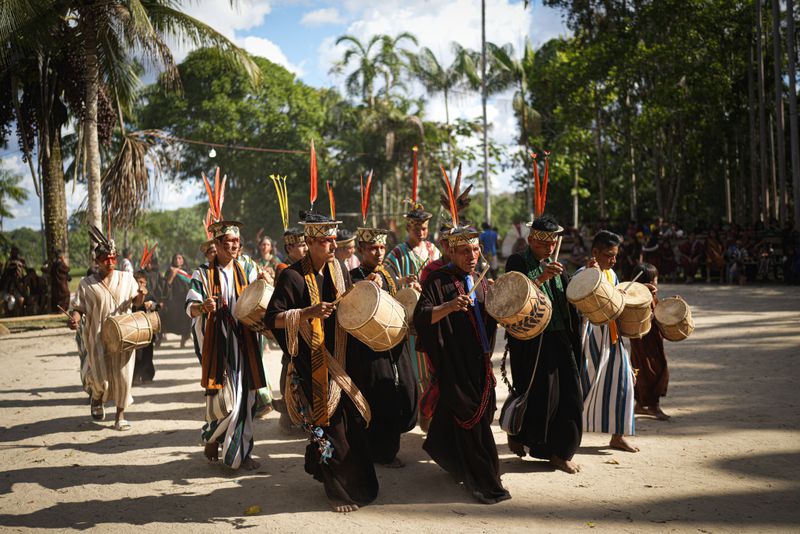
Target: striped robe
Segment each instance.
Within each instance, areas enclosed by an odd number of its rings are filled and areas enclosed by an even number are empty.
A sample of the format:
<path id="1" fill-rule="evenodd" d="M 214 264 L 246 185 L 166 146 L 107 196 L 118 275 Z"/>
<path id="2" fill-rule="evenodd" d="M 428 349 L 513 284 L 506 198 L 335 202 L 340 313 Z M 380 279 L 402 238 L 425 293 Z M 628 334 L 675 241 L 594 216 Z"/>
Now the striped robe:
<path id="1" fill-rule="evenodd" d="M 441 253 L 434 244 L 426 240 L 413 249 L 405 242 L 399 244 L 385 256 L 384 266 L 393 277 L 397 279 L 414 274 L 420 275 L 424 264 L 429 264 L 441 257 Z M 416 346 L 416 336 L 409 336 L 408 340 L 412 366 L 421 394 L 427 389 L 431 380 L 431 375 L 424 352 L 414 350 Z"/>
<path id="2" fill-rule="evenodd" d="M 595 432 L 625 435 L 634 435 L 634 376 L 628 353 L 624 346 L 615 324 L 598 326 L 592 324 L 583 317 L 582 324 L 582 343 L 583 360 L 581 379 L 584 395 L 583 428 L 585 432 Z M 607 270 L 603 273 L 614 286 L 620 282 L 614 270 Z M 616 338 L 612 343 L 612 336 Z"/>
<path id="3" fill-rule="evenodd" d="M 225 380 L 221 390 L 206 390 L 206 423 L 202 429 L 203 442 L 217 441 L 222 443 L 224 463 L 234 469 L 238 468 L 243 460 L 251 455 L 254 443 L 253 434 L 253 419 L 258 410 L 257 403 L 258 393 L 253 384 L 259 381 L 259 376 L 250 376 L 260 370 L 248 371 L 244 356 L 241 352 L 238 334 L 222 320 L 220 327 L 224 340 L 219 344 L 225 348 Z M 204 264 L 194 271 L 186 300 L 186 311 L 189 315 L 191 304 L 203 302 L 207 298 L 210 270 L 208 264 Z M 234 269 L 226 271 L 217 266 L 219 273 L 219 288 L 220 302 L 227 302 L 232 315 L 235 311 L 237 298 L 233 279 Z M 206 313 L 192 319 L 192 335 L 198 358 L 201 359 L 207 320 Z M 252 262 L 235 260 L 243 271 L 248 284 L 256 280 L 258 271 Z M 261 382 L 265 381 L 262 374 Z"/>

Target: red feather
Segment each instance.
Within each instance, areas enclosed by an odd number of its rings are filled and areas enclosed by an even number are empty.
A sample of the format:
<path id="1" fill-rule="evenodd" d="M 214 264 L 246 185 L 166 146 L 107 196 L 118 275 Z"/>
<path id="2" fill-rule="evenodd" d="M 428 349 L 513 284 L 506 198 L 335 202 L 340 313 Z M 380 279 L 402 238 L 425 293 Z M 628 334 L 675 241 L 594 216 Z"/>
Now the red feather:
<path id="1" fill-rule="evenodd" d="M 548 186 L 549 172 L 549 152 L 545 150 L 545 163 L 544 178 L 542 188 L 541 212 L 544 213 L 546 206 Z"/>
<path id="2" fill-rule="evenodd" d="M 366 225 L 365 196 L 365 188 L 364 186 L 363 173 L 360 177 L 360 191 L 361 209 L 362 221 L 364 221 L 364 225 Z"/>
<path id="3" fill-rule="evenodd" d="M 217 218 L 217 214 L 214 199 L 214 194 L 212 190 L 211 185 L 208 179 L 204 173 L 201 173 L 209 200 L 210 208 L 210 212 L 213 218 Z"/>
<path id="4" fill-rule="evenodd" d="M 539 171 L 538 168 L 538 164 L 537 155 L 534 153 L 529 153 L 533 159 L 534 183 L 534 216 L 537 217 L 542 214 L 541 213 L 539 208 L 540 204 Z"/>
<path id="5" fill-rule="evenodd" d="M 218 165 L 215 169 L 214 192 L 214 202 L 215 210 L 218 215 L 220 214 L 219 198 L 220 186 L 220 169 Z"/>
<path id="6" fill-rule="evenodd" d="M 418 177 L 418 164 L 417 155 L 418 149 L 415 145 L 412 149 L 413 157 L 413 170 L 412 193 L 412 197 L 411 197 L 413 205 L 416 205 L 417 201 Z"/>
<path id="7" fill-rule="evenodd" d="M 335 200 L 334 193 L 332 186 L 330 181 L 326 181 L 326 185 L 329 199 L 330 209 L 330 213 L 331 219 L 335 220 L 336 216 Z"/>
<path id="8" fill-rule="evenodd" d="M 310 158 L 310 201 L 312 208 L 317 198 L 317 185 L 318 173 L 316 155 L 313 138 L 311 141 Z"/>
<path id="9" fill-rule="evenodd" d="M 365 196 L 365 199 L 364 203 L 365 205 L 363 213 L 364 222 L 365 226 L 370 203 L 371 193 L 371 186 L 373 174 L 373 170 L 370 170 L 367 180 Z"/>
<path id="10" fill-rule="evenodd" d="M 148 260 L 148 248 L 147 241 L 144 246 L 144 250 L 140 261 L 140 269 L 144 269 L 147 264 Z"/>
<path id="11" fill-rule="evenodd" d="M 443 166 L 440 164 L 441 171 L 443 176 L 442 179 L 446 187 L 452 220 L 454 227 L 458 225 L 458 213 L 452 187 L 449 179 Z"/>

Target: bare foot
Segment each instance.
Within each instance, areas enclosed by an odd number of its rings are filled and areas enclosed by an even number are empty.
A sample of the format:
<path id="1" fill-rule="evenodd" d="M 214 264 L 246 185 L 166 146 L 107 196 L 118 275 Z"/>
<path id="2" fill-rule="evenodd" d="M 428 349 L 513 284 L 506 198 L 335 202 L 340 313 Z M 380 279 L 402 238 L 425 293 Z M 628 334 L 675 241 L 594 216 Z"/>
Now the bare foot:
<path id="1" fill-rule="evenodd" d="M 261 467 L 261 464 L 250 457 L 248 457 L 243 460 L 241 464 L 241 468 L 252 471 L 257 469 Z"/>
<path id="2" fill-rule="evenodd" d="M 649 415 L 649 412 L 647 411 L 647 407 L 643 406 L 637 401 L 634 406 L 634 412 L 635 414 L 644 415 Z"/>
<path id="3" fill-rule="evenodd" d="M 509 434 L 507 437 L 508 446 L 511 452 L 515 454 L 520 458 L 524 458 L 526 454 L 524 447 L 522 443 L 518 441 Z"/>
<path id="4" fill-rule="evenodd" d="M 648 415 L 655 417 L 656 419 L 665 421 L 672 419 L 669 415 L 665 413 L 661 410 L 660 406 L 656 405 L 656 406 L 647 407 L 643 409 L 642 413 Z"/>
<path id="5" fill-rule="evenodd" d="M 219 460 L 219 444 L 215 441 L 210 441 L 205 445 L 204 450 L 204 454 L 209 462 L 215 462 Z"/>
<path id="6" fill-rule="evenodd" d="M 555 455 L 552 455 L 549 460 L 551 465 L 569 474 L 577 474 L 580 470 L 580 466 L 575 462 L 571 460 L 565 460 Z"/>
<path id="7" fill-rule="evenodd" d="M 396 469 L 405 467 L 405 466 L 404 462 L 397 457 L 394 458 L 394 459 L 387 463 L 385 463 L 379 464 L 383 466 L 383 467 Z"/>
<path id="8" fill-rule="evenodd" d="M 628 442 L 623 436 L 618 434 L 613 434 L 610 443 L 610 447 L 614 449 L 635 453 L 635 452 L 639 452 L 639 448 Z"/>
<path id="9" fill-rule="evenodd" d="M 351 503 L 347 503 L 339 500 L 329 499 L 329 502 L 333 511 L 338 513 L 342 513 L 355 512 L 360 508 L 355 504 Z"/>

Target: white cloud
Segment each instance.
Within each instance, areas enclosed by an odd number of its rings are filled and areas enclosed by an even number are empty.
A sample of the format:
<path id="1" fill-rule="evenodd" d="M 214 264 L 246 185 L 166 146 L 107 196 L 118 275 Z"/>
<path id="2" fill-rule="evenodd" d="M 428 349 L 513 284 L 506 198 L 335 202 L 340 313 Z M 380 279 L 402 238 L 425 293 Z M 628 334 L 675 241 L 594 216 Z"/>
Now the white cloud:
<path id="1" fill-rule="evenodd" d="M 393 3 L 382 3 L 371 0 L 346 0 L 342 6 L 352 21 L 345 33 L 353 35 L 363 41 L 376 34 L 394 35 L 406 31 L 415 35 L 421 46 L 429 47 L 444 65 L 453 61 L 452 42 L 456 41 L 466 48 L 477 50 L 481 47 L 481 0 L 408 0 L 401 8 Z M 486 13 L 486 40 L 500 44 L 511 43 L 518 52 L 528 36 L 535 47 L 551 39 L 568 33 L 559 11 L 544 7 L 537 3 L 525 10 L 522 3 L 509 0 L 487 0 Z M 487 105 L 487 118 L 490 123 L 490 135 L 493 141 L 505 145 L 509 151 L 516 150 L 515 140 L 517 127 L 511 104 L 513 91 L 491 97 Z M 474 118 L 482 115 L 480 94 L 468 91 L 458 91 L 451 95 L 449 107 L 451 121 L 457 118 Z M 334 46 L 335 36 L 324 39 L 319 49 L 319 70 L 326 73 L 342 56 L 345 46 Z M 429 119 L 444 122 L 446 117 L 442 95 L 427 96 L 426 114 Z M 510 190 L 511 171 L 507 171 L 493 178 L 493 186 L 501 190 Z M 343 76 L 332 81 L 342 89 Z M 417 86 L 412 92 L 422 94 Z"/>
<path id="2" fill-rule="evenodd" d="M 282 66 L 299 77 L 303 75 L 303 70 L 302 65 L 295 65 L 291 63 L 278 45 L 268 39 L 254 36 L 248 36 L 243 38 L 237 39 L 237 44 L 253 55 L 264 57 L 277 64 Z"/>
<path id="3" fill-rule="evenodd" d="M 341 24 L 345 22 L 345 20 L 336 8 L 323 8 L 317 10 L 305 13 L 300 22 L 301 25 L 310 26 L 319 26 L 333 24 Z"/>

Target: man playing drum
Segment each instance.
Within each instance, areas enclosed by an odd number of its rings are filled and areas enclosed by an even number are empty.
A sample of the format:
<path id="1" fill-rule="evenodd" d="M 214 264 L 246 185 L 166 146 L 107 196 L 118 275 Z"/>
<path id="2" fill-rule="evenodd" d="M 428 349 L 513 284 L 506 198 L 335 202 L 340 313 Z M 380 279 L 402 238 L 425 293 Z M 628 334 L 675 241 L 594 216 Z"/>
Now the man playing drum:
<path id="1" fill-rule="evenodd" d="M 101 329 L 105 320 L 111 316 L 129 313 L 132 305 L 143 305 L 144 295 L 131 273 L 115 270 L 117 256 L 114 241 L 106 237 L 95 227 L 90 227 L 90 236 L 96 243 L 94 254 L 98 269 L 97 273 L 83 278 L 71 302 L 69 329 L 79 330 L 80 346 L 85 349 L 81 364 L 81 379 L 85 390 L 90 396 L 91 415 L 96 420 L 102 420 L 105 415 L 103 403 L 110 399 L 116 404 L 115 430 L 130 430 L 130 424 L 124 419 L 124 411 L 134 401 L 131 392 L 135 362 L 131 350 L 107 354 L 101 339 Z"/>
<path id="2" fill-rule="evenodd" d="M 205 444 L 205 455 L 211 461 L 219 460 L 219 446 L 222 445 L 223 463 L 232 468 L 258 469 L 259 465 L 251 456 L 254 444 L 253 435 L 253 421 L 256 411 L 257 390 L 267 385 L 262 362 L 259 335 L 245 327 L 233 316 L 237 300 L 246 286 L 262 275 L 253 261 L 238 261 L 241 223 L 221 220 L 208 227 L 214 237 L 217 257 L 195 270 L 186 299 L 186 311 L 192 318 L 202 370 L 201 383 L 206 395 L 206 423 L 201 434 Z"/>
<path id="3" fill-rule="evenodd" d="M 416 380 L 412 369 L 408 343 L 403 342 L 388 351 L 376 352 L 354 338 L 349 340 L 350 354 L 348 372 L 368 400 L 373 415 L 368 431 L 373 461 L 391 467 L 404 467 L 403 463 L 397 456 L 400 446 L 400 437 L 402 433 L 412 430 L 416 424 L 418 408 L 418 392 Z M 353 281 L 371 280 L 394 297 L 398 289 L 397 284 L 382 264 L 385 256 L 388 230 L 362 227 L 356 232 L 362 264 L 349 272 Z M 362 201 L 362 220 L 366 226 L 368 203 Z"/>
<path id="4" fill-rule="evenodd" d="M 293 422 L 307 430 L 309 441 L 305 455 L 305 471 L 324 484 L 327 497 L 334 512 L 351 512 L 373 501 L 377 497 L 378 483 L 373 464 L 366 427 L 370 419 L 370 406 L 345 370 L 353 365 L 347 353 L 349 341 L 346 332 L 337 324 L 335 300 L 342 296 L 351 284 L 349 274 L 335 257 L 337 222 L 321 214 L 307 213 L 303 222 L 308 253 L 281 273 L 264 318 L 264 325 L 271 330 L 284 352 L 291 356 L 284 399 Z"/>
<path id="5" fill-rule="evenodd" d="M 531 229 L 527 239 L 528 247 L 525 251 L 511 255 L 507 261 L 505 272 L 517 271 L 525 274 L 546 294 L 552 304 L 552 317 L 543 333 L 529 340 L 519 340 L 507 334 L 513 384 L 518 391 L 523 391 L 530 384 L 538 352 L 538 363 L 520 434 L 508 437 L 509 448 L 520 457 L 525 457 L 525 445 L 532 456 L 549 460 L 555 467 L 568 473 L 576 473 L 580 468 L 572 459 L 581 442 L 582 430 L 581 414 L 583 402 L 579 377 L 580 339 L 580 320 L 577 310 L 567 300 L 565 292 L 569 280 L 562 264 L 551 259 L 557 242 L 557 237 L 563 230 L 552 216 L 544 215 L 527 224 Z"/>
<path id="6" fill-rule="evenodd" d="M 625 451 L 638 453 L 638 449 L 624 437 L 634 435 L 634 376 L 628 353 L 623 344 L 616 322 L 612 321 L 604 325 L 595 325 L 584 318 L 582 328 L 582 347 L 583 357 L 581 379 L 584 397 L 583 425 L 586 432 L 611 433 L 610 447 Z M 585 268 L 599 268 L 606 279 L 613 285 L 619 285 L 618 277 L 613 270 L 621 241 L 620 235 L 602 229 L 593 239 L 590 258 Z"/>

